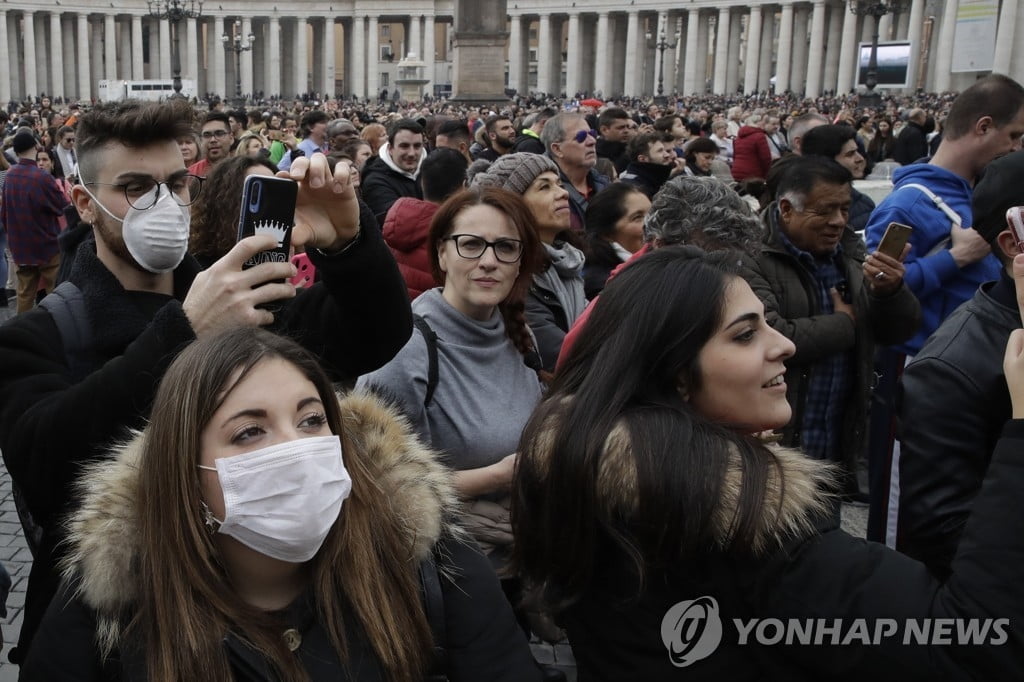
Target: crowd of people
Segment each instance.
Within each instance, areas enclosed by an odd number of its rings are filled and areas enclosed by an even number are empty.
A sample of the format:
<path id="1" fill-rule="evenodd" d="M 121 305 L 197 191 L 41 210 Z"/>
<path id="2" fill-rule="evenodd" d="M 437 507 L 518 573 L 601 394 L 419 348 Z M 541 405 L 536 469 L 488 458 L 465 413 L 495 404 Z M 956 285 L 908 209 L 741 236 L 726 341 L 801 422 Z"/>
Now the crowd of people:
<path id="1" fill-rule="evenodd" d="M 26 680 L 202 679 L 559 680 L 565 674 L 531 658 L 530 636 L 572 645 L 580 680 L 765 678 L 1008 679 L 1024 675 L 1024 599 L 1016 563 L 1024 521 L 1014 502 L 1024 474 L 1016 459 L 1024 433 L 1024 246 L 1005 221 L 1006 210 L 1024 205 L 1024 86 L 994 74 L 958 94 L 891 97 L 878 109 L 859 107 L 853 97 L 732 96 L 647 101 L 516 97 L 501 105 L 304 98 L 229 108 L 217 100 L 53 105 L 47 97 L 11 111 L 0 168 L 3 297 L 12 289 L 18 314 L 0 327 L 0 443 L 34 559 L 18 644 L 10 655 Z M 731 623 L 764 618 L 818 622 L 995 621 L 973 643 L 889 638 L 775 647 L 749 641 Z M 280 237 L 239 234 L 243 187 L 252 176 L 284 178 L 296 184 L 291 261 L 257 257 Z M 839 529 L 843 503 L 870 504 L 868 543 Z M 878 205 L 853 183 L 873 174 L 894 184 Z M 910 227 L 909 240 L 893 252 L 885 236 L 892 222 Z"/>

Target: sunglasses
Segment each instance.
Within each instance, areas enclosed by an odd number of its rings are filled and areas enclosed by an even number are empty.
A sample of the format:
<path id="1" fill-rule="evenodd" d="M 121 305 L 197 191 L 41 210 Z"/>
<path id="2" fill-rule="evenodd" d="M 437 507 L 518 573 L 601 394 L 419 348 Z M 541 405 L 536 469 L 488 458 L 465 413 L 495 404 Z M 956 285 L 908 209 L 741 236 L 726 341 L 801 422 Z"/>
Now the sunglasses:
<path id="1" fill-rule="evenodd" d="M 583 144 L 588 136 L 592 137 L 596 139 L 598 136 L 598 131 L 590 129 L 592 130 L 582 130 L 577 132 L 572 139 L 579 143 Z"/>

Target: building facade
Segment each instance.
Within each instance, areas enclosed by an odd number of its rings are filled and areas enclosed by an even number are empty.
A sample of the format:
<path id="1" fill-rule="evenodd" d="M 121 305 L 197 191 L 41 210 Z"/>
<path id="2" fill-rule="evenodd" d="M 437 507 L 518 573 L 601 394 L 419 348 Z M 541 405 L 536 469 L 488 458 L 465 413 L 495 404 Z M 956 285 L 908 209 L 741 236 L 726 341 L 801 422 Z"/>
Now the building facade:
<path id="1" fill-rule="evenodd" d="M 195 80 L 197 92 L 234 96 L 237 82 L 242 93 L 287 96 L 310 92 L 373 98 L 394 90 L 398 62 L 410 52 L 428 63 L 424 93 L 445 94 L 451 86 L 452 0 L 335 0 L 282 3 L 278 0 L 206 1 L 198 18 L 181 20 L 173 29 L 169 21 L 150 16 L 145 0 L 123 0 L 117 3 L 14 0 L 0 4 L 0 54 L 8 55 L 9 72 L 0 78 L 0 101 L 43 95 L 85 100 L 97 98 L 99 81 L 171 78 L 171 40 L 177 34 L 182 78 Z M 633 0 L 629 5 L 613 0 L 592 0 L 588 3 L 508 0 L 507 87 L 521 92 L 645 96 L 657 93 L 659 84 L 665 93 L 792 91 L 814 96 L 828 91 L 845 92 L 855 87 L 860 43 L 870 42 L 875 21 L 849 12 L 850 0 L 711 1 Z M 904 12 L 884 16 L 878 23 L 879 41 L 909 43 L 904 90 L 958 91 L 992 70 L 1024 81 L 1024 11 L 1019 0 L 906 0 Z M 254 36 L 252 49 L 236 54 L 224 42 L 237 34 Z"/>

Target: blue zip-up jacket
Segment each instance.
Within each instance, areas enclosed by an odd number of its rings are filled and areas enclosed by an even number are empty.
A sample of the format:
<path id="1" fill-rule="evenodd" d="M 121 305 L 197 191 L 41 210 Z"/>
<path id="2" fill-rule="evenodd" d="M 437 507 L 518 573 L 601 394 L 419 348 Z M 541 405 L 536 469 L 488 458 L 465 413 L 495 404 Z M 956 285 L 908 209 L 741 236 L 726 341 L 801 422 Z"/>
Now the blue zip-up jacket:
<path id="1" fill-rule="evenodd" d="M 945 169 L 933 165 L 921 163 L 899 168 L 894 173 L 894 191 L 873 210 L 865 231 L 865 238 L 869 252 L 875 251 L 890 222 L 900 222 L 914 228 L 910 241 L 912 248 L 905 261 L 906 269 L 905 282 L 921 303 L 922 323 L 916 335 L 896 349 L 910 355 L 917 355 L 927 339 L 954 310 L 972 297 L 982 283 L 998 279 L 1000 268 L 998 260 L 992 255 L 963 268 L 958 268 L 947 247 L 931 255 L 926 254 L 950 235 L 951 221 L 922 191 L 913 188 L 899 189 L 905 185 L 915 183 L 924 185 L 941 198 L 959 215 L 964 228 L 973 226 L 971 185 L 964 179 Z"/>

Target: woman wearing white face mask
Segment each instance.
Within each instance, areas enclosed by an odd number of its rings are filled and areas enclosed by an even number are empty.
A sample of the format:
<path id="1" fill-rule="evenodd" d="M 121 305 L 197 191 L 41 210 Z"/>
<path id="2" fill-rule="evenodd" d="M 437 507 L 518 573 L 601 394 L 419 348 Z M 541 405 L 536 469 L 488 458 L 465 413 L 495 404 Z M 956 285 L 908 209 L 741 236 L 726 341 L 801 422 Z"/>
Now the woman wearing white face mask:
<path id="1" fill-rule="evenodd" d="M 149 427 L 85 477 L 82 509 L 72 517 L 68 580 L 35 639 L 22 673 L 34 680 L 421 680 L 435 672 L 453 680 L 532 680 L 538 676 L 490 566 L 479 552 L 459 539 L 447 520 L 454 497 L 443 469 L 410 435 L 391 409 L 368 394 L 351 394 L 339 402 L 317 362 L 293 342 L 261 330 L 241 329 L 189 345 L 169 369 L 157 393 Z M 444 647 L 447 657 L 438 657 L 432 647 Z"/>

